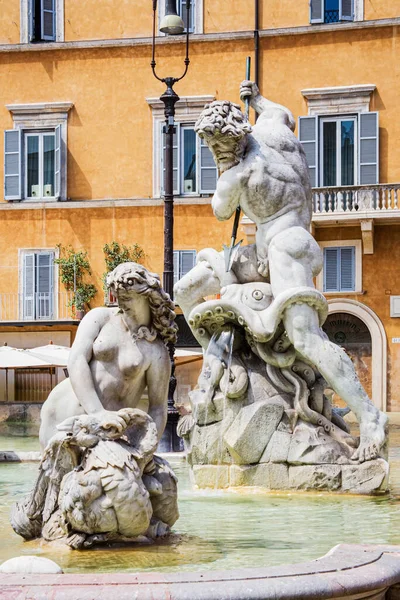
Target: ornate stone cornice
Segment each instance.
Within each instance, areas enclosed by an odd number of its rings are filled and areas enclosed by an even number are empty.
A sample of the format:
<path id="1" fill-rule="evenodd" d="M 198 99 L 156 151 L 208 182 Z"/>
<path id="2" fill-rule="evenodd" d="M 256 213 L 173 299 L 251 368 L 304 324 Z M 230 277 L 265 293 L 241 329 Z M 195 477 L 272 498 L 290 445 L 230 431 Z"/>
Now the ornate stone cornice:
<path id="1" fill-rule="evenodd" d="M 52 102 L 40 103 L 18 104 L 9 104 L 5 106 L 12 114 L 16 116 L 38 114 L 68 113 L 71 108 L 73 107 L 74 103 L 67 101 L 62 102 Z"/>
<path id="2" fill-rule="evenodd" d="M 308 111 L 309 115 L 333 114 L 355 112 L 368 112 L 369 110 L 371 96 L 376 88 L 376 84 L 354 84 L 356 85 L 304 89 L 301 92 L 308 102 Z"/>

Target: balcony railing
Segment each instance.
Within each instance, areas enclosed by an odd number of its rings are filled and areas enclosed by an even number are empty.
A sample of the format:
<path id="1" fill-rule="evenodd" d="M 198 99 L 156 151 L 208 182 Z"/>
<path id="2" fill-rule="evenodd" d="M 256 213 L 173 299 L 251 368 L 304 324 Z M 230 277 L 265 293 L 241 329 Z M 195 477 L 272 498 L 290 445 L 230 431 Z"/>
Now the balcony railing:
<path id="1" fill-rule="evenodd" d="M 33 322 L 50 321 L 69 321 L 75 319 L 70 303 L 73 293 L 61 292 L 57 294 L 36 294 L 31 300 L 26 298 L 23 294 L 17 293 L 0 293 L 0 321 L 4 322 L 27 321 Z"/>
<path id="2" fill-rule="evenodd" d="M 317 218 L 334 214 L 346 216 L 350 214 L 356 216 L 362 213 L 363 218 L 367 217 L 382 216 L 390 211 L 398 211 L 400 217 L 400 183 L 396 184 L 385 184 L 370 186 L 357 186 L 313 188 L 313 216 Z"/>

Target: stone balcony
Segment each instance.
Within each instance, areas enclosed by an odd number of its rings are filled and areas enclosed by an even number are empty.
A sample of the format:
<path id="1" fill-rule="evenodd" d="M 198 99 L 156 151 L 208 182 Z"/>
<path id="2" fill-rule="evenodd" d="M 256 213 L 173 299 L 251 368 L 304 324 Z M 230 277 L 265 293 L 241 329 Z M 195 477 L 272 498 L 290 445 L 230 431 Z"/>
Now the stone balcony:
<path id="1" fill-rule="evenodd" d="M 364 253 L 369 254 L 373 253 L 373 234 L 375 222 L 384 223 L 400 223 L 400 183 L 340 187 L 333 187 L 313 188 L 312 195 L 313 214 L 312 219 L 312 228 L 360 225 L 363 241 Z M 243 217 L 241 223 L 249 243 L 254 243 L 255 225 L 248 217 Z"/>
<path id="2" fill-rule="evenodd" d="M 385 220 L 400 219 L 400 183 L 382 184 L 371 186 L 364 185 L 360 186 L 336 187 L 313 188 L 313 222 L 316 227 L 334 224 L 352 224 L 352 222 L 358 222 L 363 219 L 374 219 Z"/>
<path id="3" fill-rule="evenodd" d="M 33 300 L 34 308 L 28 316 L 24 310 L 24 295 L 21 293 L 0 293 L 0 322 L 9 323 L 19 322 L 32 323 L 39 323 L 55 321 L 72 321 L 76 318 L 71 306 L 71 302 L 73 294 L 70 292 L 61 292 L 52 294 L 40 293 L 34 295 Z"/>

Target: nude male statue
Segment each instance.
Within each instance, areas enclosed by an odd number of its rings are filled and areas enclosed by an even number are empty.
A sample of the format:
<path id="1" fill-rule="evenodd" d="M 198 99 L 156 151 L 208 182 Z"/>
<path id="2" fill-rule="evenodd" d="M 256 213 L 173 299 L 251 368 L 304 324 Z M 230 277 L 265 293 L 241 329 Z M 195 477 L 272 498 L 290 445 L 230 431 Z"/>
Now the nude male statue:
<path id="1" fill-rule="evenodd" d="M 257 226 L 255 248 L 248 246 L 240 249 L 230 273 L 224 274 L 222 257 L 209 249 L 199 253 L 198 265 L 175 285 L 175 297 L 186 316 L 204 295 L 218 293 L 225 284 L 269 279 L 274 298 L 283 292 L 301 287 L 313 287 L 313 279 L 322 269 L 322 255 L 319 246 L 309 232 L 312 214 L 311 191 L 306 160 L 302 146 L 294 134 L 295 122 L 290 110 L 263 98 L 254 82 L 243 81 L 240 91 L 241 99 L 249 98 L 250 104 L 260 116 L 253 128 L 246 121 L 238 106 L 229 102 L 215 101 L 206 107 L 196 125 L 196 130 L 208 145 L 221 174 L 212 201 L 213 212 L 220 221 L 229 220 L 238 206 Z M 289 339 L 301 359 L 317 368 L 333 390 L 344 399 L 356 416 L 360 426 L 360 444 L 352 458 L 361 462 L 376 458 L 385 440 L 385 426 L 388 418 L 374 406 L 360 383 L 350 359 L 340 347 L 330 342 L 320 328 L 317 310 L 306 303 L 290 305 L 285 311 L 283 321 Z M 244 270 L 241 266 L 241 261 L 247 265 Z"/>

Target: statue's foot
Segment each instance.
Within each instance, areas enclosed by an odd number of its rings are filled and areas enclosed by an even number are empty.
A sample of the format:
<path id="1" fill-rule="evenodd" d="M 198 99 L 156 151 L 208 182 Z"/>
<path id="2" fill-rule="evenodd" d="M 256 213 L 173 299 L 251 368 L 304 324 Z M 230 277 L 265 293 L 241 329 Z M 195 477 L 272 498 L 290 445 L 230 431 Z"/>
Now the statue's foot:
<path id="1" fill-rule="evenodd" d="M 351 459 L 361 463 L 367 461 L 376 459 L 380 454 L 382 448 L 386 441 L 386 430 L 388 418 L 385 414 L 378 410 L 375 412 L 369 412 L 363 415 L 360 425 L 360 443 L 353 455 Z"/>

